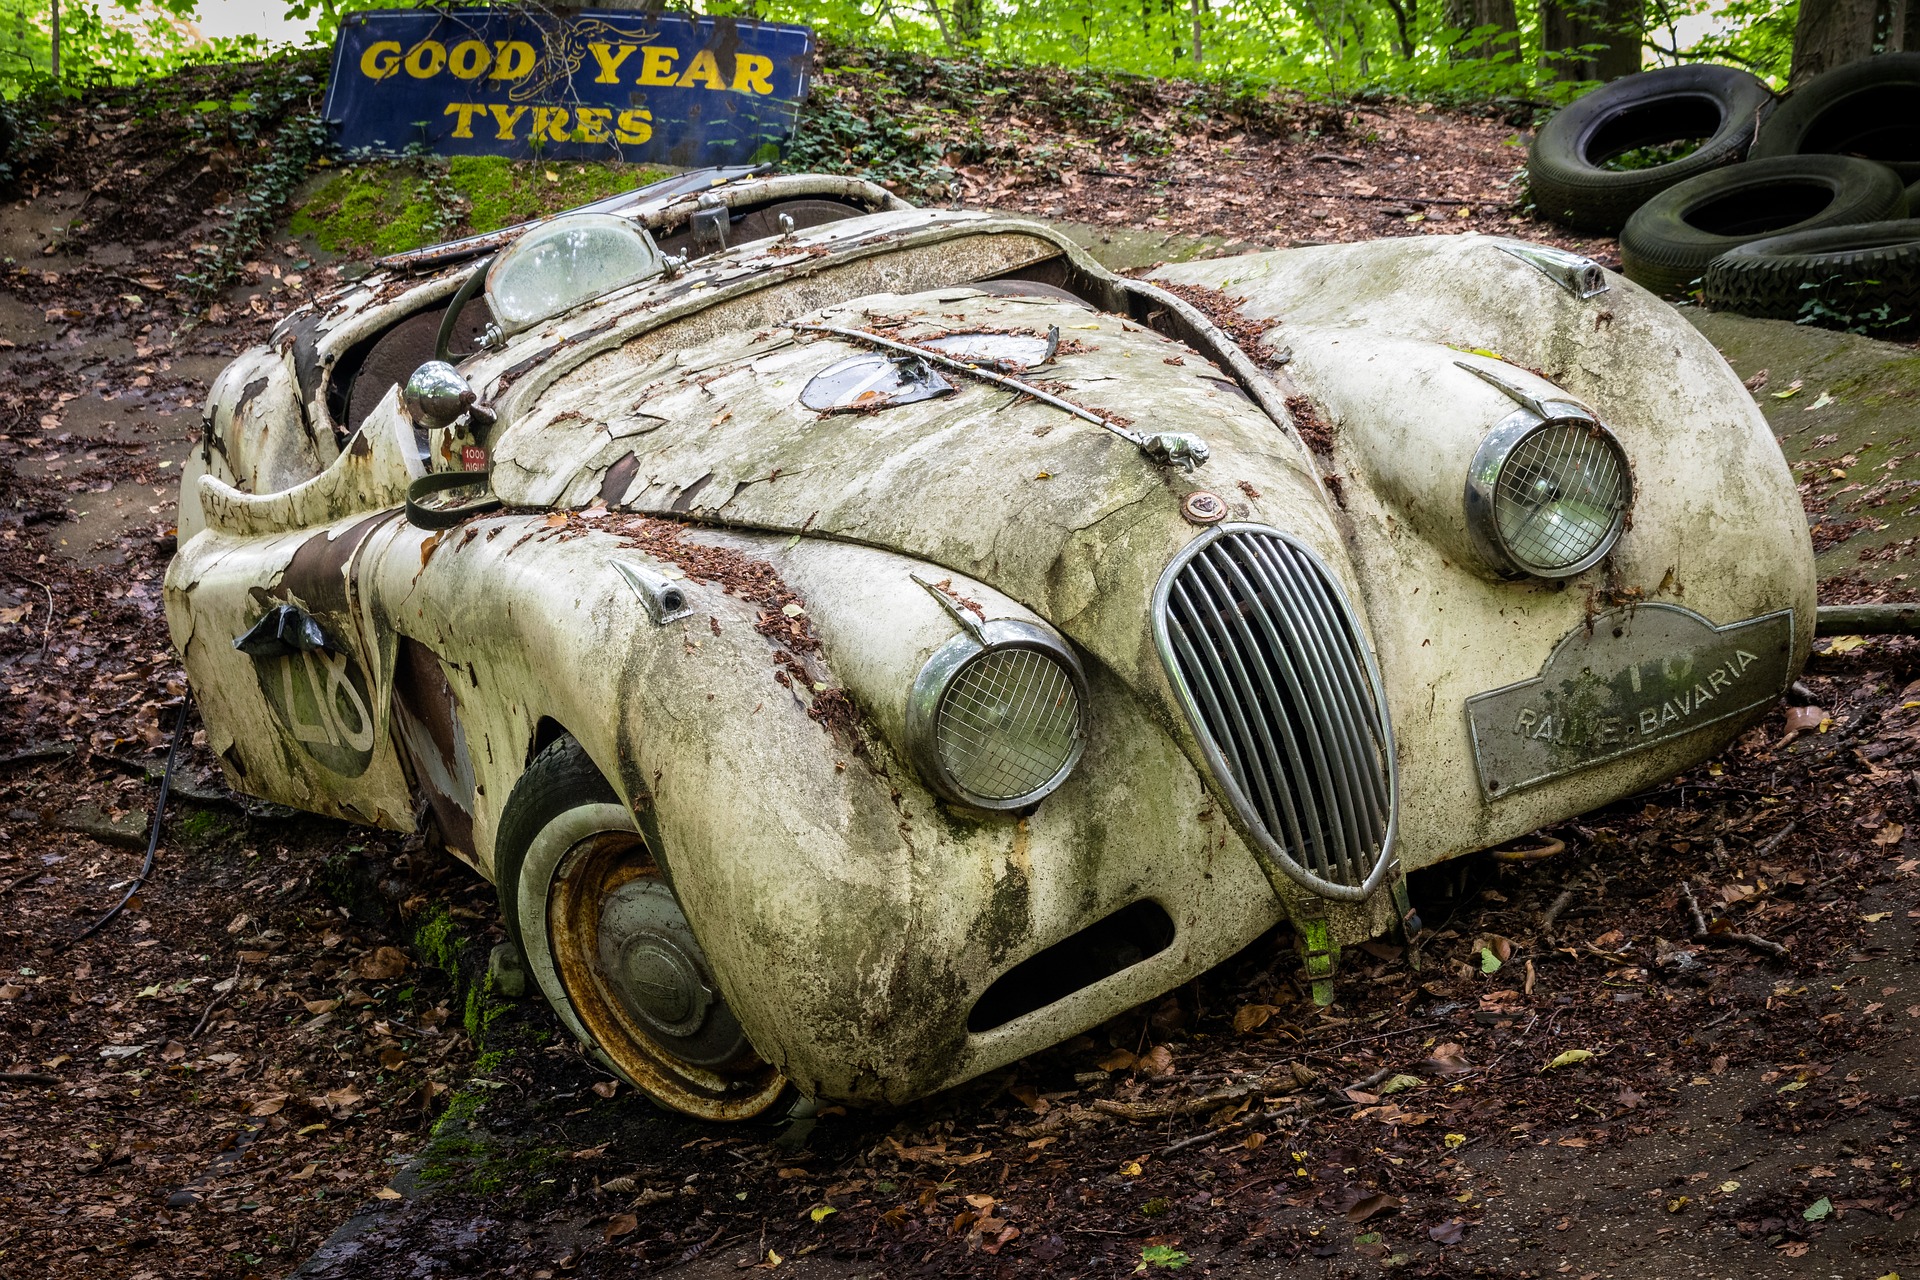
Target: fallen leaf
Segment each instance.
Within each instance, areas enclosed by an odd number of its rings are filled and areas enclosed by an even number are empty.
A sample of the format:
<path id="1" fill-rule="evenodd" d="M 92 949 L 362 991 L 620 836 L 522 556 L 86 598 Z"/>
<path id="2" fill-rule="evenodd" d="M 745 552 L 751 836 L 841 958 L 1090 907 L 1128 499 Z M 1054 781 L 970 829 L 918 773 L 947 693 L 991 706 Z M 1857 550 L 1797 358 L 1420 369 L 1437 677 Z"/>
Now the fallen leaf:
<path id="1" fill-rule="evenodd" d="M 1122 1049 L 1117 1049 L 1096 1065 L 1103 1071 L 1114 1072 L 1125 1070 L 1131 1068 L 1137 1060 L 1135 1055 L 1129 1051 Z"/>
<path id="2" fill-rule="evenodd" d="M 1873 843 L 1884 846 L 1896 844 L 1901 840 L 1904 834 L 1904 828 L 1903 824 L 1889 823 L 1873 836 Z"/>
<path id="3" fill-rule="evenodd" d="M 1803 1219 L 1807 1221 L 1819 1221 L 1828 1217 L 1833 1212 L 1833 1205 L 1829 1198 L 1823 1196 L 1803 1211 Z"/>
<path id="4" fill-rule="evenodd" d="M 1818 728 L 1825 716 L 1824 710 L 1816 705 L 1790 707 L 1785 716 L 1785 728 L 1790 733 L 1811 731 Z"/>
<path id="5" fill-rule="evenodd" d="M 323 1097 L 325 1107 L 337 1119 L 346 1119 L 363 1100 L 363 1096 L 349 1088 L 344 1087 L 327 1092 Z"/>
<path id="6" fill-rule="evenodd" d="M 1828 654 L 1843 654 L 1863 647 L 1869 643 L 1868 637 L 1856 635 L 1835 637 L 1827 650 Z"/>
<path id="7" fill-rule="evenodd" d="M 611 1099 L 618 1090 L 618 1082 L 609 1080 L 597 1082 L 591 1086 L 593 1092 L 604 1099 Z"/>
<path id="8" fill-rule="evenodd" d="M 838 1212 L 836 1207 L 829 1205 L 821 1205 L 813 1208 L 809 1213 L 811 1220 L 817 1224 L 824 1222 L 826 1218 Z"/>
<path id="9" fill-rule="evenodd" d="M 1443 1142 L 1447 1149 L 1456 1149 L 1465 1144 L 1468 1140 L 1466 1135 L 1457 1133 L 1449 1133 L 1444 1135 Z"/>
<path id="10" fill-rule="evenodd" d="M 1784 390 L 1772 393 L 1772 398 L 1784 400 L 1791 398 L 1799 393 L 1803 388 L 1803 379 L 1794 379 Z"/>
<path id="11" fill-rule="evenodd" d="M 403 1198 L 402 1193 L 390 1187 L 382 1187 L 374 1192 L 375 1199 L 386 1201 L 399 1200 Z"/>
<path id="12" fill-rule="evenodd" d="M 256 1100 L 250 1107 L 247 1114 L 251 1117 L 261 1117 L 274 1115 L 284 1108 L 289 1096 L 285 1094 L 276 1094 Z"/>
<path id="13" fill-rule="evenodd" d="M 353 966 L 354 972 L 362 978 L 374 981 L 389 980 L 401 976 L 410 966 L 410 962 L 404 952 L 391 945 L 384 945 L 358 959 Z"/>
<path id="14" fill-rule="evenodd" d="M 1588 1061 L 1595 1056 L 1592 1051 L 1581 1049 L 1572 1049 L 1563 1052 L 1546 1064 L 1542 1071 L 1575 1065 Z"/>
<path id="15" fill-rule="evenodd" d="M 1395 1074 L 1379 1087 L 1379 1095 L 1390 1095 L 1407 1090 L 1421 1087 L 1425 1083 L 1417 1077 L 1405 1074 Z"/>
<path id="16" fill-rule="evenodd" d="M 1453 1219 L 1429 1228 L 1427 1233 L 1430 1239 L 1439 1244 L 1460 1244 L 1464 1237 L 1464 1224 L 1458 1219 Z"/>
<path id="17" fill-rule="evenodd" d="M 637 1217 L 629 1212 L 611 1216 L 603 1228 L 603 1240 L 608 1242 L 634 1231 L 639 1227 Z"/>
<path id="18" fill-rule="evenodd" d="M 1157 1045 L 1135 1063 L 1135 1069 L 1150 1077 L 1159 1078 L 1171 1074 L 1174 1069 L 1174 1057 L 1165 1045 Z"/>
<path id="19" fill-rule="evenodd" d="M 1399 1198 L 1383 1192 L 1375 1192 L 1358 1200 L 1346 1209 L 1345 1216 L 1350 1223 L 1360 1223 L 1377 1214 L 1397 1208 L 1403 1203 Z"/>
<path id="20" fill-rule="evenodd" d="M 1274 1006 L 1263 1004 L 1248 1004 L 1240 1007 L 1234 1015 L 1233 1024 L 1236 1031 L 1243 1034 L 1262 1027 L 1278 1010 Z"/>

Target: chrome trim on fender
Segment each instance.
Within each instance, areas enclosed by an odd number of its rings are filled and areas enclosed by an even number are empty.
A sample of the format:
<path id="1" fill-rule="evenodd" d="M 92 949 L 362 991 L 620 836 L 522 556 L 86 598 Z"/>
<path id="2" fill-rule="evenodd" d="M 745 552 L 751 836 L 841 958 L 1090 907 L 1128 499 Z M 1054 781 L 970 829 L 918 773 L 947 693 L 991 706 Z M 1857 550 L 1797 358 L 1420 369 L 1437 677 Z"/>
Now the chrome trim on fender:
<path id="1" fill-rule="evenodd" d="M 1398 784 L 1391 720 L 1374 650 L 1339 582 L 1305 544 L 1269 526 L 1237 523 L 1217 526 L 1187 545 L 1162 572 L 1153 600 L 1151 625 L 1163 666 L 1221 792 L 1261 860 L 1315 894 L 1357 902 L 1372 894 L 1391 870 L 1397 830 Z"/>

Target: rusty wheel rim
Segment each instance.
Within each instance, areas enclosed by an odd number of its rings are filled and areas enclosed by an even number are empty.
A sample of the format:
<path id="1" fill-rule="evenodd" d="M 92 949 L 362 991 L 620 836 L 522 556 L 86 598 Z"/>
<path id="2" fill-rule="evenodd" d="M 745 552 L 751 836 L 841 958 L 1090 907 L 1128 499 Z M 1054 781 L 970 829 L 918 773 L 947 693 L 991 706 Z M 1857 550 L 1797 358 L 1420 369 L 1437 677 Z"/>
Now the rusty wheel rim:
<path id="1" fill-rule="evenodd" d="M 641 893 L 671 896 L 642 836 L 629 832 L 600 832 L 572 846 L 556 870 L 547 906 L 552 956 L 566 994 L 580 1023 L 611 1065 L 630 1082 L 670 1108 L 705 1119 L 728 1122 L 750 1118 L 768 1109 L 787 1086 L 784 1077 L 745 1046 L 712 1065 L 699 1065 L 675 1053 L 636 1011 L 631 989 L 622 992 L 622 972 L 609 972 L 608 953 L 622 953 L 623 938 L 608 936 L 619 920 L 609 921 L 612 904 Z M 702 1012 L 726 1010 L 696 949 L 691 958 L 706 981 L 712 1003 L 689 1014 L 697 1020 Z"/>

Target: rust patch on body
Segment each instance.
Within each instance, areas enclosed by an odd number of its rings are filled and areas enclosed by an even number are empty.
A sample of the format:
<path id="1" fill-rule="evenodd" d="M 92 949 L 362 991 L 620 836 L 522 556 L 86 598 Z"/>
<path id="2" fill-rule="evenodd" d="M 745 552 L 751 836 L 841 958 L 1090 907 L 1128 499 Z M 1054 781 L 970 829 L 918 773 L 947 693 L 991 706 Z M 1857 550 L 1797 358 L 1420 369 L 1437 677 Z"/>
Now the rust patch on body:
<path id="1" fill-rule="evenodd" d="M 630 451 L 617 460 L 608 468 L 599 493 L 600 499 L 609 507 L 617 506 L 625 496 L 638 472 L 639 466 L 637 456 Z"/>

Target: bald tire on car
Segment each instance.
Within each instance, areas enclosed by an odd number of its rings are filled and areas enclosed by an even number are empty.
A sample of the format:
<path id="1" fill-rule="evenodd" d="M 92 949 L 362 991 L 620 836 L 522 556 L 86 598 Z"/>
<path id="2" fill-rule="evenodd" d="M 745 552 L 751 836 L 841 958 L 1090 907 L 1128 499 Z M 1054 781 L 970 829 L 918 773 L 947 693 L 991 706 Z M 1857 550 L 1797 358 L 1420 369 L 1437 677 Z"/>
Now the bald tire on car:
<path id="1" fill-rule="evenodd" d="M 1742 246 L 1716 258 L 1704 277 L 1702 297 L 1709 306 L 1753 316 L 1791 320 L 1825 316 L 1850 323 L 1867 322 L 1891 329 L 1920 317 L 1920 217 L 1771 237 Z"/>
<path id="2" fill-rule="evenodd" d="M 1808 155 L 1753 161 L 1693 177 L 1654 197 L 1630 218 L 1620 237 L 1621 269 L 1630 279 L 1655 292 L 1676 296 L 1691 289 L 1716 257 L 1740 246 L 1766 237 L 1906 217 L 1905 185 L 1890 169 L 1870 161 L 1840 156 Z"/>
<path id="3" fill-rule="evenodd" d="M 525 956 L 529 970 L 564 1024 L 626 1080 L 674 1110 L 717 1122 L 748 1119 L 771 1108 L 787 1087 L 783 1077 L 754 1053 L 725 1001 L 644 830 L 650 799 L 629 810 L 575 739 L 565 736 L 541 751 L 515 786 L 503 812 L 496 853 L 496 877 L 506 927 Z"/>
<path id="4" fill-rule="evenodd" d="M 1577 230 L 1613 234 L 1650 198 L 1686 179 L 1742 160 L 1761 120 L 1775 102 L 1770 89 L 1751 73 L 1725 66 L 1700 64 L 1659 69 L 1618 79 L 1576 100 L 1546 122 L 1529 149 L 1527 170 L 1530 196 L 1541 215 Z M 1700 142 L 1690 153 L 1668 162 L 1627 169 L 1608 168 L 1608 162 L 1638 150 L 1699 138 Z"/>

